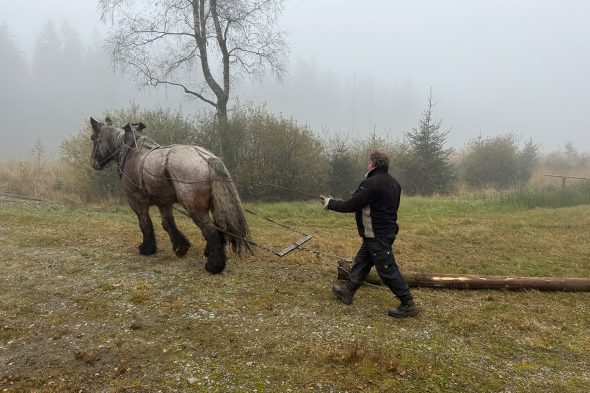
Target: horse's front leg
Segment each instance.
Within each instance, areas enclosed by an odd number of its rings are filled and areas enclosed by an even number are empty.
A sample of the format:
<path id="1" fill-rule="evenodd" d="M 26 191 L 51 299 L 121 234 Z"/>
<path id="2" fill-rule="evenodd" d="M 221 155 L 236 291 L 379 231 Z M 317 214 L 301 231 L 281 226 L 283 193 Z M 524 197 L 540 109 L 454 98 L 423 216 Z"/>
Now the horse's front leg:
<path id="1" fill-rule="evenodd" d="M 169 235 L 172 243 L 175 254 L 179 257 L 185 256 L 188 251 L 190 247 L 190 243 L 183 234 L 177 227 L 175 221 L 172 211 L 172 205 L 166 206 L 158 206 L 160 211 L 162 222 L 163 227 Z"/>
<path id="2" fill-rule="evenodd" d="M 140 254 L 145 255 L 150 255 L 155 254 L 157 249 L 152 220 L 149 215 L 149 204 L 145 203 L 137 203 L 133 201 L 130 201 L 130 205 L 135 213 L 136 213 L 143 236 L 143 241 L 138 247 Z"/>

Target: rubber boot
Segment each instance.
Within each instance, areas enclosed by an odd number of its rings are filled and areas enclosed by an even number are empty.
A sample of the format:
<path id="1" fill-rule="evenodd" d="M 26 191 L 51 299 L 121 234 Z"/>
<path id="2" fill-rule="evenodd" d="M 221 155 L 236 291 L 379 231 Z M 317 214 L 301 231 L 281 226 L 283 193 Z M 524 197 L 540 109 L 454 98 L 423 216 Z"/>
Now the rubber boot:
<path id="1" fill-rule="evenodd" d="M 341 302 L 347 305 L 351 305 L 353 297 L 357 289 L 360 287 L 361 283 L 356 283 L 351 281 L 347 281 L 346 285 L 344 287 L 336 286 L 336 285 L 332 287 L 332 291 Z"/>
<path id="2" fill-rule="evenodd" d="M 410 300 L 401 302 L 400 306 L 393 308 L 389 309 L 389 316 L 396 318 L 402 318 L 412 316 L 416 316 L 419 312 L 419 311 L 414 301 L 411 298 Z"/>

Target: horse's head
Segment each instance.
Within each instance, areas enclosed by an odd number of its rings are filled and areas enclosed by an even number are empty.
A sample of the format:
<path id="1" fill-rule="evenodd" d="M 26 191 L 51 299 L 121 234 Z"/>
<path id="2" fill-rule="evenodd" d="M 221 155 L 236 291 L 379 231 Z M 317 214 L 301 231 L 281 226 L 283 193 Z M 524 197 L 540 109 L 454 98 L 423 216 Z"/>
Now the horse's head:
<path id="1" fill-rule="evenodd" d="M 92 160 L 91 164 L 94 169 L 99 170 L 103 169 L 106 165 L 114 159 L 115 155 L 109 145 L 109 139 L 107 134 L 109 129 L 113 128 L 111 119 L 107 117 L 104 123 L 98 121 L 91 117 L 90 121 L 92 129 L 91 139 L 93 143 Z"/>

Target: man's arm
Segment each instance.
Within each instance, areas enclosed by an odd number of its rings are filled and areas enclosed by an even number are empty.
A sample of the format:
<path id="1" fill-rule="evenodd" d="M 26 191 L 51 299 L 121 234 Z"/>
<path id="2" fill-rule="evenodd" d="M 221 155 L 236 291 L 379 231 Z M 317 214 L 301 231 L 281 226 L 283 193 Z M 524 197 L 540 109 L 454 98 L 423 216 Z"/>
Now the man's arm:
<path id="1" fill-rule="evenodd" d="M 371 191 L 364 180 L 359 187 L 359 188 L 351 198 L 347 200 L 340 200 L 330 199 L 327 208 L 329 210 L 333 210 L 339 212 L 355 212 L 362 209 L 370 203 L 371 199 Z"/>

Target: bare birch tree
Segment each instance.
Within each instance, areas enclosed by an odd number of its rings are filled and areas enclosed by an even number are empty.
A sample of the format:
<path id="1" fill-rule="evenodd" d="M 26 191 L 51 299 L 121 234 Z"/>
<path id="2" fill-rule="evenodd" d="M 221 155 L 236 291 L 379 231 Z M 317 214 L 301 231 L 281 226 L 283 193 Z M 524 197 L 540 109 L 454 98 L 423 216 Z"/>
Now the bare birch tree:
<path id="1" fill-rule="evenodd" d="M 284 0 L 99 0 L 103 20 L 112 27 L 107 41 L 115 63 L 124 69 L 133 73 L 140 84 L 155 86 L 166 85 L 181 88 L 186 93 L 214 107 L 222 130 L 227 128 L 228 110 L 232 81 L 241 76 L 252 78 L 261 77 L 268 68 L 279 78 L 283 75 L 288 50 L 284 32 L 280 30 L 277 21 L 282 11 Z"/>

